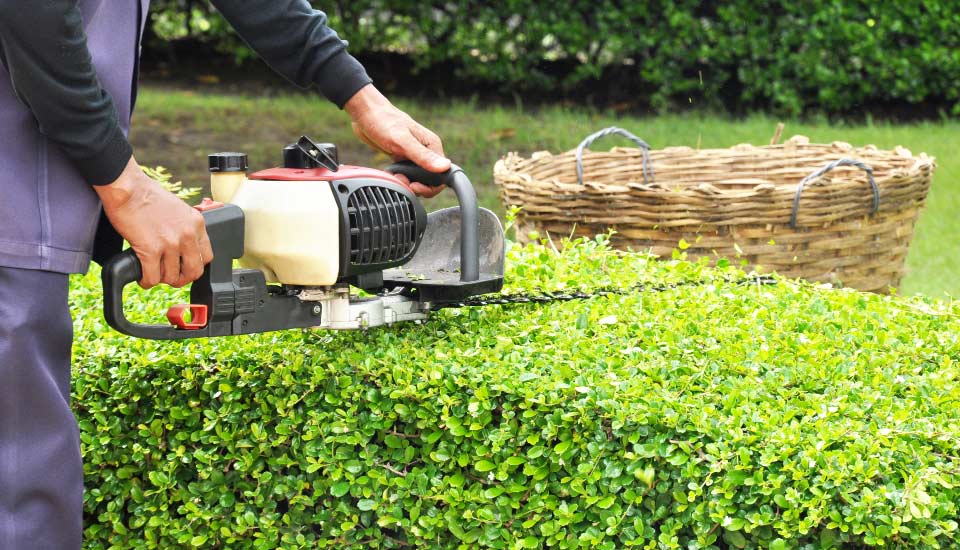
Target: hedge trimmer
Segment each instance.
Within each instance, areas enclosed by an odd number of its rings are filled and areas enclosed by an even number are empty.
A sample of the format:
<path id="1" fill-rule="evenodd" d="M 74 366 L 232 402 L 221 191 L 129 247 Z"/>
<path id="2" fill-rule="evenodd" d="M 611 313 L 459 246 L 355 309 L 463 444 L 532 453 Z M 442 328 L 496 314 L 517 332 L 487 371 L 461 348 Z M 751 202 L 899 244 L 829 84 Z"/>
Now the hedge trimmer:
<path id="1" fill-rule="evenodd" d="M 494 213 L 478 206 L 475 191 L 465 173 L 456 165 L 444 174 L 432 174 L 410 163 L 396 163 L 383 171 L 339 164 L 334 144 L 318 144 L 305 137 L 284 149 L 284 166 L 247 175 L 247 157 L 240 152 L 209 155 L 212 197 L 195 207 L 202 212 L 215 256 L 189 290 L 191 303 L 171 306 L 166 313 L 169 324 L 139 324 L 126 319 L 122 289 L 142 277 L 141 264 L 130 248 L 111 259 L 103 269 L 104 315 L 109 325 L 124 334 L 148 339 L 169 340 L 257 333 L 292 328 L 361 329 L 427 319 L 431 312 L 442 308 L 525 303 L 544 303 L 667 288 L 640 286 L 568 293 L 500 294 L 504 276 L 505 242 L 503 227 Z M 400 183 L 394 173 L 431 186 L 446 185 L 454 190 L 460 205 L 427 214 L 415 195 Z M 353 286 L 371 295 L 361 297 L 350 292 Z"/>

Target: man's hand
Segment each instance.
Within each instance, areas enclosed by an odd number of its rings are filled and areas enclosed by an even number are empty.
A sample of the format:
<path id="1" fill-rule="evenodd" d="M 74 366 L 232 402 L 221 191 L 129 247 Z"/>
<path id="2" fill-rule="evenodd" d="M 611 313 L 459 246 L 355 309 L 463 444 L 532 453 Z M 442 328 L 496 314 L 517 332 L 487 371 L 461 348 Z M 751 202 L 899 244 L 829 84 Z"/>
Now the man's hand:
<path id="1" fill-rule="evenodd" d="M 151 288 L 161 282 L 179 288 L 199 278 L 203 274 L 204 265 L 214 258 L 202 215 L 143 173 L 132 156 L 126 167 L 118 179 L 111 184 L 93 187 L 101 198 L 106 215 L 114 227 L 130 244 L 141 262 L 143 276 L 139 283 L 142 288 Z"/>
<path id="2" fill-rule="evenodd" d="M 372 147 L 389 155 L 395 160 L 410 160 L 428 171 L 438 173 L 448 170 L 452 164 L 445 156 L 440 138 L 434 133 L 413 120 L 410 116 L 397 108 L 372 85 L 367 85 L 359 90 L 344 106 L 344 110 L 351 116 L 353 129 L 358 137 Z M 429 187 L 417 182 L 408 182 L 404 176 L 398 175 L 414 193 L 429 198 L 439 193 L 444 187 Z"/>

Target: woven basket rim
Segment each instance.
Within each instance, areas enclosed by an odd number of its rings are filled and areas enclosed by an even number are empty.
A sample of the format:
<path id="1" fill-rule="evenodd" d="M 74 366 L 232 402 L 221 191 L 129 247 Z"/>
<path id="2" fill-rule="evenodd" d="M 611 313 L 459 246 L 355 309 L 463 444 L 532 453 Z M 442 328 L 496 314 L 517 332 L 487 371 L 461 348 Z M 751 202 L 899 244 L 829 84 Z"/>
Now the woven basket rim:
<path id="1" fill-rule="evenodd" d="M 769 186 L 795 189 L 804 175 L 799 172 L 793 180 L 780 182 L 760 179 L 753 181 L 733 182 L 739 185 L 716 185 L 711 181 L 698 180 L 695 176 L 685 176 L 682 180 L 658 178 L 655 174 L 653 181 L 644 182 L 640 163 L 635 163 L 617 172 L 618 182 L 603 181 L 592 176 L 586 168 L 583 186 L 575 181 L 575 149 L 559 153 L 538 151 L 527 157 L 515 152 L 506 153 L 494 166 L 495 180 L 514 175 L 533 181 L 540 181 L 557 186 L 557 191 L 602 195 L 631 186 L 639 186 L 669 194 L 696 187 L 711 186 L 710 192 L 740 191 L 751 186 L 762 188 Z M 661 149 L 651 149 L 650 154 L 655 168 L 664 154 L 708 161 L 721 157 L 731 161 L 740 159 L 750 161 L 775 161 L 778 153 L 794 152 L 820 156 L 822 163 L 847 157 L 870 163 L 894 163 L 893 167 L 883 166 L 873 172 L 878 184 L 889 180 L 897 175 L 911 177 L 936 167 L 936 158 L 922 152 L 916 155 L 901 145 L 887 151 L 872 145 L 855 147 L 845 142 L 811 143 L 803 136 L 795 136 L 783 144 L 757 146 L 749 144 L 740 144 L 727 148 L 696 149 L 684 146 L 674 146 Z M 619 157 L 624 160 L 641 159 L 642 149 L 630 147 L 614 147 L 606 151 L 583 151 L 584 164 L 592 160 Z M 545 178 L 539 175 L 540 167 L 551 165 L 570 165 L 563 179 L 556 176 Z"/>
<path id="2" fill-rule="evenodd" d="M 923 206 L 936 162 L 924 153 L 916 156 L 902 146 L 886 152 L 871 146 L 856 148 L 844 142 L 811 145 L 805 137 L 796 136 L 783 145 L 763 146 L 740 145 L 727 149 L 672 148 L 650 151 L 654 182 L 643 183 L 641 150 L 630 148 L 584 154 L 584 184 L 577 183 L 573 150 L 559 154 L 542 153 L 526 158 L 512 152 L 494 166 L 494 180 L 506 205 L 520 205 L 531 219 L 631 225 L 639 227 L 727 226 L 749 224 L 773 224 L 816 227 L 850 219 Z M 845 157 L 860 160 L 873 166 L 874 181 L 860 168 L 845 166 L 811 179 L 811 173 L 820 171 L 829 162 Z"/>

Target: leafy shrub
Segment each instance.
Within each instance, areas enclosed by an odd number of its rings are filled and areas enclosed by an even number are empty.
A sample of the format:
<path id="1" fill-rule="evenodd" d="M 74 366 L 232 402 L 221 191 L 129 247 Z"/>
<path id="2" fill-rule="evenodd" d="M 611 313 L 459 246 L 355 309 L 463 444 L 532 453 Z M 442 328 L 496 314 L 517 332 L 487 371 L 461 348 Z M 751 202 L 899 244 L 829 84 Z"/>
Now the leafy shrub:
<path id="1" fill-rule="evenodd" d="M 159 182 L 162 187 L 184 200 L 197 197 L 200 193 L 200 188 L 192 187 L 188 188 L 184 188 L 181 181 L 172 181 L 172 176 L 167 169 L 161 166 L 155 167 L 147 167 L 145 166 L 141 168 L 147 176 Z"/>
<path id="2" fill-rule="evenodd" d="M 881 2 L 820 0 L 808 2 L 734 0 L 730 2 L 629 2 L 568 0 L 560 3 L 519 0 L 508 2 L 429 2 L 370 0 L 344 3 L 313 3 L 330 14 L 332 25 L 350 42 L 353 53 L 402 52 L 420 69 L 441 68 L 431 73 L 433 80 L 453 65 L 457 78 L 477 84 L 495 84 L 508 91 L 550 93 L 558 89 L 624 99 L 662 109 L 672 104 L 720 107 L 738 110 L 761 107 L 788 114 L 815 111 L 844 113 L 870 105 L 937 103 L 960 109 L 960 6 L 957 2 Z M 214 42 L 243 60 L 253 55 L 211 9 L 181 0 L 157 0 L 153 22 L 158 36 L 173 39 L 190 35 Z"/>
<path id="3" fill-rule="evenodd" d="M 425 324 L 347 333 L 293 331 L 204 341 L 161 343 L 121 337 L 103 325 L 97 273 L 73 281 L 76 332 L 74 393 L 86 464 L 86 549 L 171 548 L 291 549 L 298 548 L 856 548 L 867 546 L 933 548 L 957 546 L 960 508 L 960 384 L 960 324 L 954 304 L 826 289 L 788 281 L 765 287 L 732 282 L 742 274 L 679 261 L 667 262 L 611 251 L 602 238 L 570 244 L 559 253 L 546 246 L 512 247 L 508 256 L 509 290 L 591 288 L 614 284 L 703 282 L 651 292 L 556 304 L 442 311 Z M 158 318 L 172 293 L 161 290 L 131 297 L 137 316 Z"/>

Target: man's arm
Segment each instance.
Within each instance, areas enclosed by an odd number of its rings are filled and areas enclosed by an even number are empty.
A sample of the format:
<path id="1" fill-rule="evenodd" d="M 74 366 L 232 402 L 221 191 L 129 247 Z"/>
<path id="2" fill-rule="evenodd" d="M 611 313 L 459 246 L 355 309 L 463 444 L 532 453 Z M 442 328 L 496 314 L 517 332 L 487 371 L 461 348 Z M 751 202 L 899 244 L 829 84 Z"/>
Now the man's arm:
<path id="1" fill-rule="evenodd" d="M 101 88 L 88 49 L 81 15 L 75 0 L 50 0 L 38 1 L 0 0 L 0 60 L 8 71 L 14 91 L 35 117 L 42 133 L 56 144 L 72 161 L 86 180 L 93 185 L 107 184 L 118 178 L 132 155 L 132 148 L 119 127 L 115 105 L 109 95 Z"/>
<path id="2" fill-rule="evenodd" d="M 198 278 L 213 255 L 201 215 L 145 175 L 134 160 L 131 147 L 119 126 L 115 105 L 107 92 L 100 85 L 87 44 L 82 18 L 76 0 L 46 0 L 40 1 L 0 0 L 0 60 L 9 73 L 12 88 L 36 119 L 40 131 L 61 149 L 100 196 L 106 214 L 119 233 L 131 243 L 141 262 L 143 274 L 140 284 L 147 288 L 162 282 L 175 286 L 182 286 Z"/>
<path id="3" fill-rule="evenodd" d="M 363 66 L 346 51 L 346 45 L 327 24 L 327 17 L 323 12 L 314 10 L 306 0 L 213 0 L 214 5 L 237 32 L 264 60 L 271 68 L 298 86 L 305 88 L 316 85 L 322 94 L 341 108 L 359 90 L 371 82 Z"/>
<path id="4" fill-rule="evenodd" d="M 398 160 L 408 159 L 433 172 L 442 172 L 450 168 L 450 161 L 445 158 L 440 137 L 397 108 L 371 84 L 371 80 L 360 63 L 347 53 L 345 44 L 326 24 L 326 16 L 311 7 L 307 0 L 213 0 L 214 4 L 243 39 L 276 71 L 301 87 L 316 85 L 321 92 L 350 115 L 355 133 L 366 143 Z M 441 190 L 413 183 L 411 189 L 422 196 L 432 196 Z"/>

